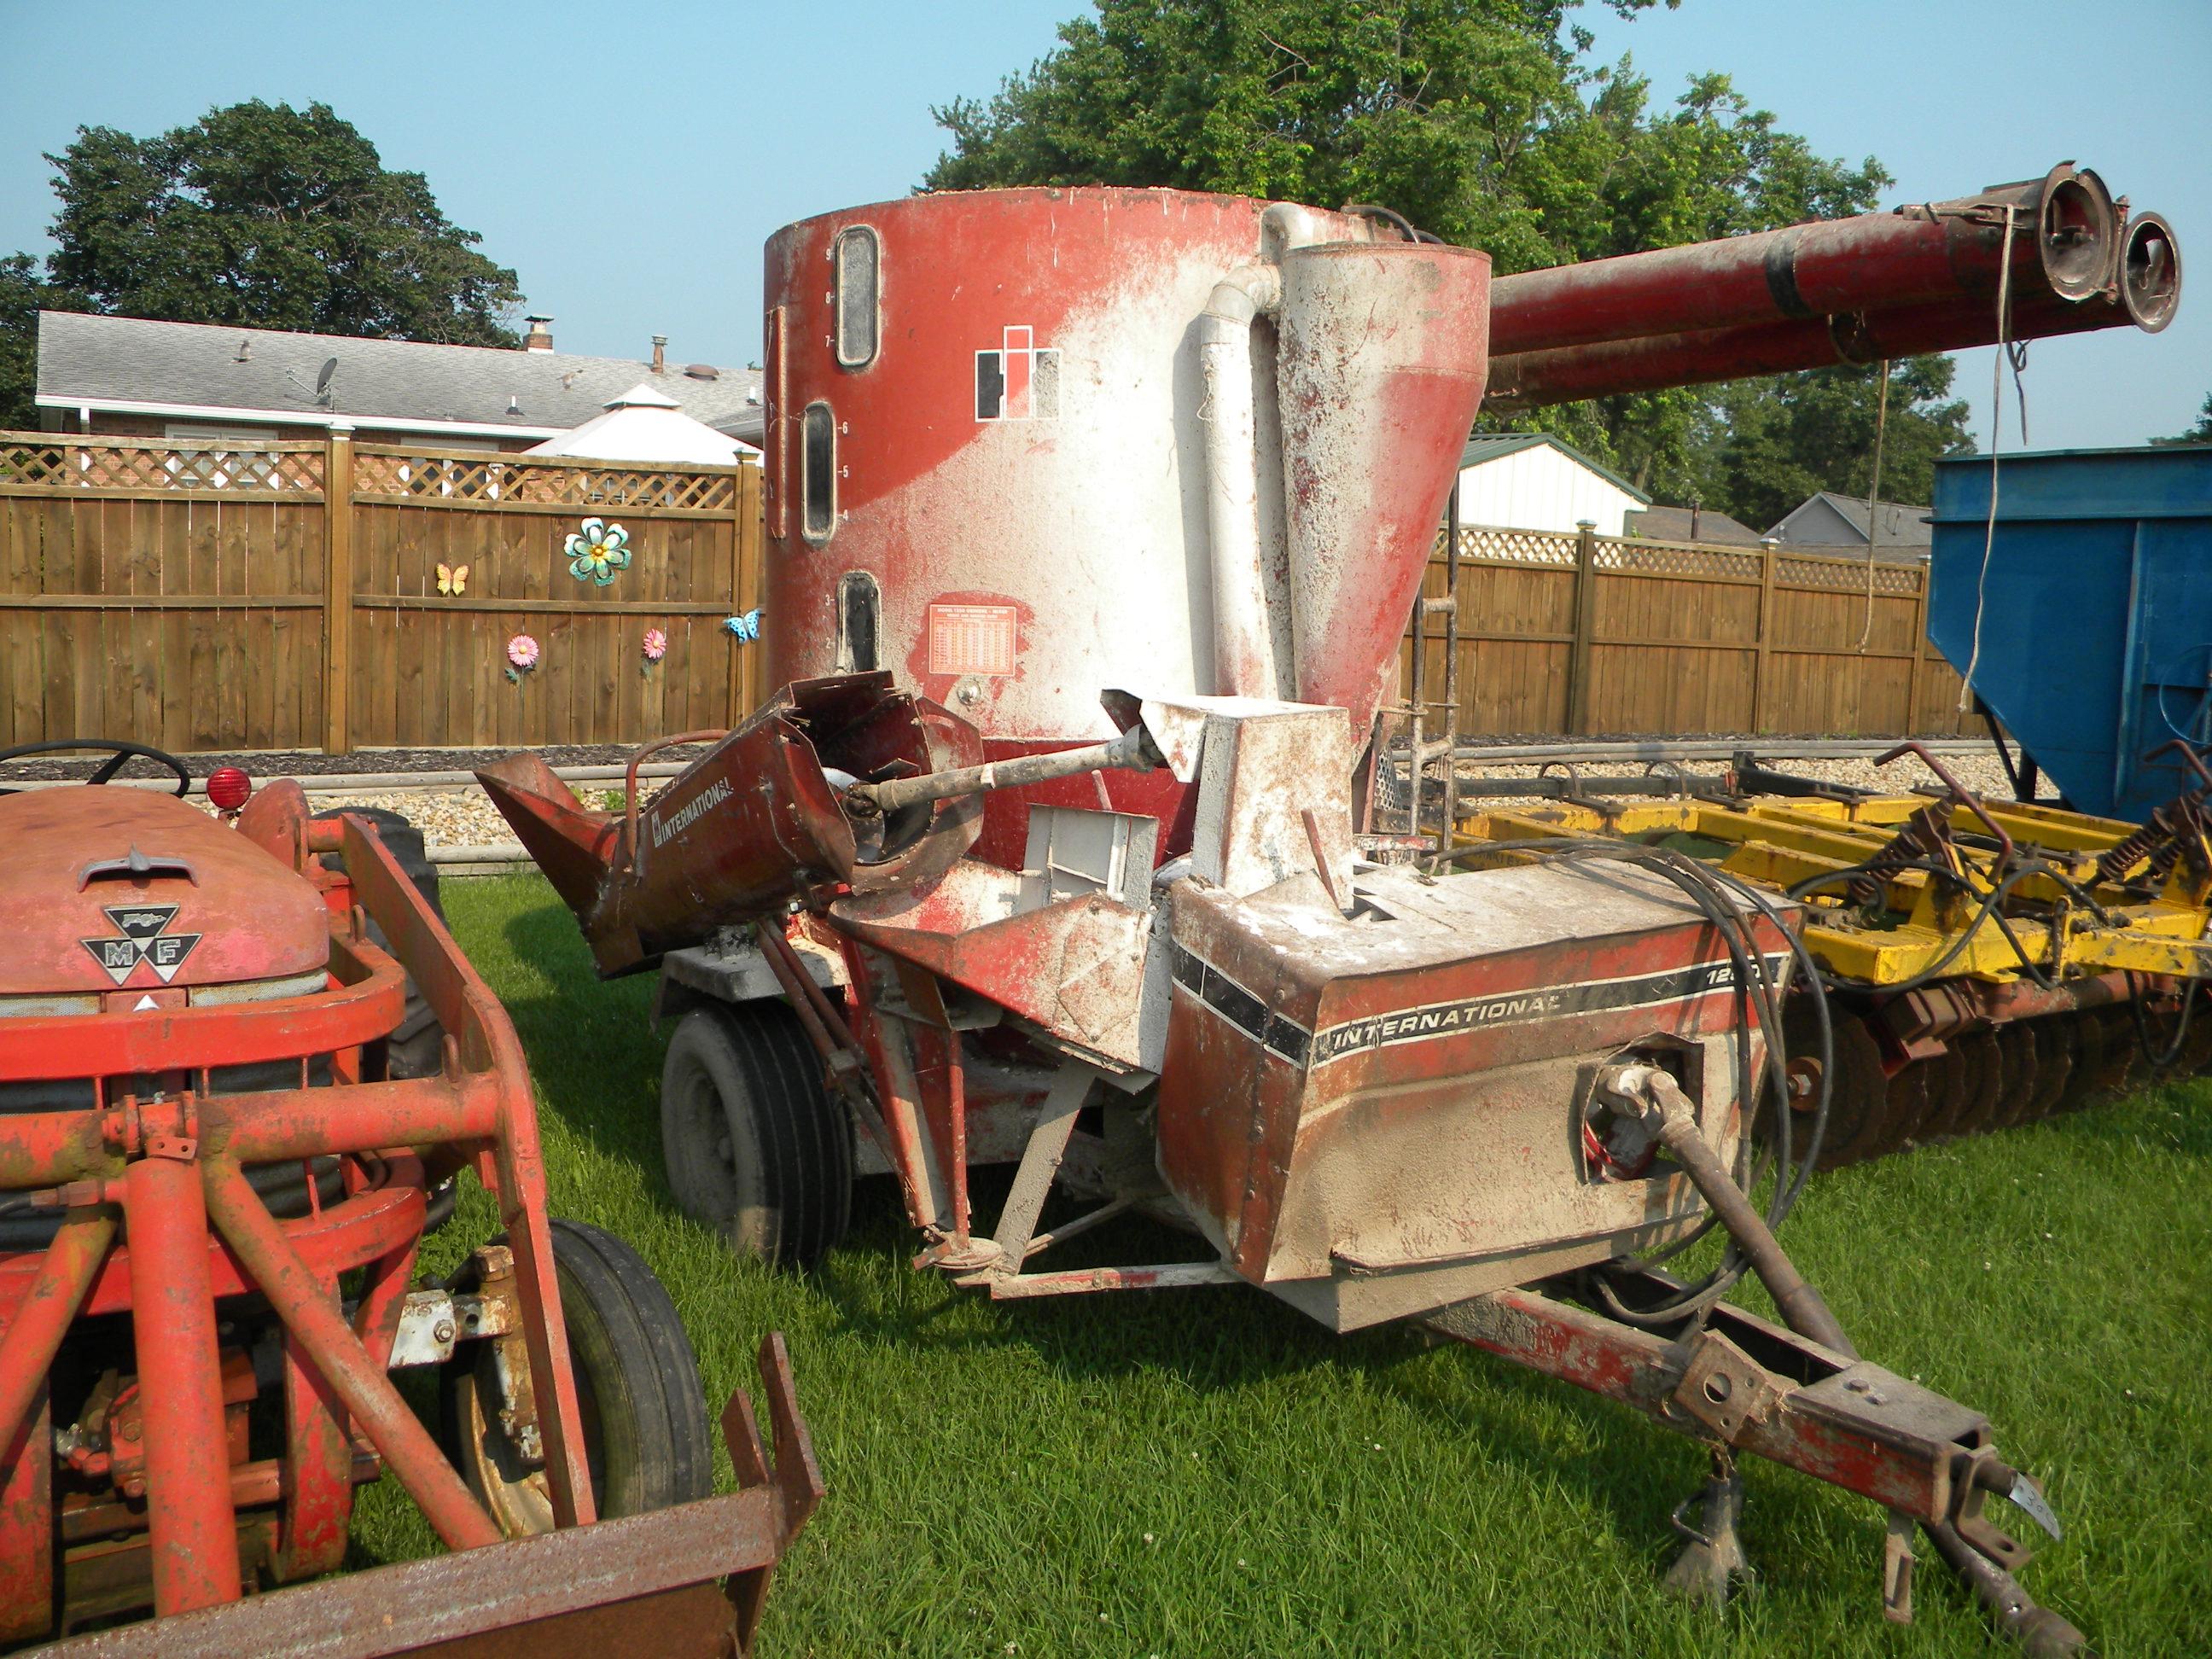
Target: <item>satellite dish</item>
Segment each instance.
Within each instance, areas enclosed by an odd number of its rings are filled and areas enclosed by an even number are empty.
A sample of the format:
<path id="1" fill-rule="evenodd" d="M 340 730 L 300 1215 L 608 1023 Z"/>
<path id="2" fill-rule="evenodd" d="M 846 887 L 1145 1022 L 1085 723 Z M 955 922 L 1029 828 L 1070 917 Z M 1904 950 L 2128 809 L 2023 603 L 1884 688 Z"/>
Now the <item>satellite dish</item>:
<path id="1" fill-rule="evenodd" d="M 333 356 L 325 360 L 319 371 L 316 385 L 316 392 L 319 399 L 327 401 L 330 386 L 338 365 L 338 360 Z"/>

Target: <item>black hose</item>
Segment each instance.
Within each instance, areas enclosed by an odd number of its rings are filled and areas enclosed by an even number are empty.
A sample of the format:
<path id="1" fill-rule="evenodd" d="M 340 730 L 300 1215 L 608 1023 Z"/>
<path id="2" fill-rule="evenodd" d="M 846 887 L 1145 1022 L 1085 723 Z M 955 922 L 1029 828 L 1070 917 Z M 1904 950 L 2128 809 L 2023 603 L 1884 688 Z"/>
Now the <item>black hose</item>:
<path id="1" fill-rule="evenodd" d="M 1826 1133 L 1832 1068 L 1832 1031 L 1820 968 L 1767 897 L 1738 878 L 1666 849 L 1616 842 L 1544 840 L 1487 843 L 1442 855 L 1432 867 L 1492 853 L 1514 853 L 1559 862 L 1611 861 L 1630 864 L 1660 875 L 1677 886 L 1713 927 L 1729 951 L 1735 974 L 1737 1009 L 1734 1048 L 1739 1097 L 1749 1114 L 1756 1097 L 1751 1083 L 1749 1013 L 1753 999 L 1766 1036 L 1766 1067 L 1777 1113 L 1777 1177 L 1765 1218 L 1769 1229 L 1778 1228 L 1801 1195 L 1814 1168 Z M 1764 915 L 1777 928 L 1802 969 L 1818 1013 L 1821 1048 L 1819 1089 L 1807 1151 L 1801 1161 L 1792 1157 L 1787 1066 L 1775 983 L 1736 900 Z M 1631 1309 L 1600 1279 L 1595 1287 L 1609 1316 L 1638 1326 L 1663 1326 L 1716 1303 L 1739 1282 L 1750 1264 L 1732 1237 L 1721 1262 L 1711 1273 L 1662 1305 Z M 1708 1234 L 1715 1220 L 1711 1214 L 1690 1234 L 1649 1260 L 1668 1260 Z M 1764 1165 L 1752 1176 L 1753 1188 L 1764 1176 Z"/>
<path id="2" fill-rule="evenodd" d="M 69 1211 L 33 1206 L 27 1194 L 16 1194 L 0 1200 L 0 1251 L 40 1249 L 49 1247 Z M 293 1218 L 308 1212 L 307 1181 L 300 1161 L 251 1165 L 245 1172 L 249 1184 L 276 1218 Z M 325 1154 L 313 1159 L 318 1200 L 323 1206 L 336 1204 L 345 1197 L 341 1158 Z"/>
<path id="3" fill-rule="evenodd" d="M 2041 989 L 2056 989 L 2057 982 L 2031 958 L 2006 917 L 1996 908 L 2022 882 L 2038 875 L 2049 879 L 2089 909 L 2100 922 L 2109 924 L 2112 918 L 2094 896 L 2063 872 L 2042 860 L 2030 860 L 2014 868 L 1984 896 L 1972 919 L 1937 960 L 1905 981 L 1880 987 L 1884 993 L 1894 995 L 1918 988 L 1941 977 L 1967 949 L 1984 923 L 1994 917 L 2000 933 L 2012 947 L 2020 969 Z M 1785 890 L 1794 900 L 1871 872 L 1872 861 L 1806 878 Z M 1916 860 L 1881 866 L 1885 874 L 1913 868 L 1954 878 L 1956 872 L 1933 860 Z M 1851 985 L 1817 969 L 1822 985 L 1832 989 Z"/>

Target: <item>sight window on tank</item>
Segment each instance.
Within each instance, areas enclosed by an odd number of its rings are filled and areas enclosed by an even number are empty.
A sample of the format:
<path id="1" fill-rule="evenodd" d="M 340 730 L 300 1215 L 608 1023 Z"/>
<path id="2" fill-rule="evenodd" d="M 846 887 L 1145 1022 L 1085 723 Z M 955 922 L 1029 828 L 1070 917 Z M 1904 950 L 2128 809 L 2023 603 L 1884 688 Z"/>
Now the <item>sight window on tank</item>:
<path id="1" fill-rule="evenodd" d="M 826 543 L 834 531 L 836 517 L 836 423 L 830 407 L 822 401 L 806 406 L 802 419 L 801 529 L 809 542 Z"/>
<path id="2" fill-rule="evenodd" d="M 867 672 L 879 667 L 879 588 L 875 576 L 865 571 L 853 571 L 843 575 L 839 582 L 838 638 L 837 665 L 840 672 Z"/>
<path id="3" fill-rule="evenodd" d="M 849 369 L 866 368 L 877 356 L 879 333 L 879 243 L 876 232 L 868 226 L 854 226 L 839 232 L 835 245 L 836 323 L 836 351 L 839 366 Z"/>

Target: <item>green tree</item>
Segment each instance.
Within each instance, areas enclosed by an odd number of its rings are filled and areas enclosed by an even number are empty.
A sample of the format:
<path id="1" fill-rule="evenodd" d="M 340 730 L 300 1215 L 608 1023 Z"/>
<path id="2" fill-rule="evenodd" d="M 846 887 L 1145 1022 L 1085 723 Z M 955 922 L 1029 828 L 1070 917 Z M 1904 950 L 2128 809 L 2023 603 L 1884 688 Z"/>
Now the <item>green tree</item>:
<path id="1" fill-rule="evenodd" d="M 40 308 L 52 307 L 56 298 L 40 277 L 36 262 L 28 254 L 18 253 L 0 257 L 0 428 L 33 428 L 38 424 L 34 404 L 36 314 Z"/>
<path id="2" fill-rule="evenodd" d="M 1612 68 L 1588 63 L 1589 35 L 1571 25 L 1569 0 L 1097 0 L 1097 15 L 1062 25 L 1059 47 L 988 100 L 959 100 L 933 112 L 952 141 L 922 183 L 929 190 L 1025 185 L 1158 185 L 1319 202 L 1377 201 L 1450 241 L 1486 248 L 1500 274 L 1867 210 L 1890 179 L 1871 157 L 1856 165 L 1822 158 L 1737 94 L 1725 75 L 1696 76 L 1673 104 L 1659 106 L 1628 59 Z M 1554 430 L 1662 495 L 1681 497 L 1702 486 L 1711 469 L 1711 395 L 1672 390 L 1535 411 L 1509 424 Z M 1624 16 L 1652 0 L 1607 0 Z"/>
<path id="3" fill-rule="evenodd" d="M 2167 438 L 2153 439 L 2154 444 L 2166 445 L 2212 443 L 2212 394 L 2207 395 L 2195 426 L 2182 433 Z"/>
<path id="4" fill-rule="evenodd" d="M 482 345 L 519 344 L 507 321 L 520 299 L 515 274 L 477 251 L 481 237 L 447 221 L 422 173 L 385 169 L 374 145 L 325 104 L 303 110 L 254 100 L 212 110 L 198 121 L 143 141 L 111 127 L 82 128 L 64 153 L 49 156 L 59 204 L 43 283 L 27 254 L 0 263 L 0 410 L 11 422 L 25 421 L 38 306 L 171 320 Z"/>
<path id="5" fill-rule="evenodd" d="M 1763 531 L 1818 489 L 1863 498 L 1869 489 L 1875 445 L 1880 372 L 1869 367 L 1827 368 L 1699 390 L 1713 392 L 1698 446 L 1696 483 L 1683 492 Z M 1971 452 L 1974 447 L 1966 429 L 1969 405 L 1950 397 L 1955 366 L 1948 357 L 1930 356 L 1890 364 L 1890 391 L 1881 441 L 1881 498 L 1923 505 L 1931 500 L 1934 464 L 1937 456 Z"/>

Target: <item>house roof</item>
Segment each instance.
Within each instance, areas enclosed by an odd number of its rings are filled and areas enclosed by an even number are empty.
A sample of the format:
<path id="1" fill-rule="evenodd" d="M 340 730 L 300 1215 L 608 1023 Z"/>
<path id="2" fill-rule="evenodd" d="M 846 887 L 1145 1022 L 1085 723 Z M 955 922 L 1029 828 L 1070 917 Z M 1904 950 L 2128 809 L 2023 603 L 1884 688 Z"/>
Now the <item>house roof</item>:
<path id="1" fill-rule="evenodd" d="M 527 454 L 623 461 L 730 465 L 751 451 L 749 447 L 684 413 L 677 402 L 645 382 L 607 402 L 604 413 L 568 432 L 532 447 Z"/>
<path id="2" fill-rule="evenodd" d="M 1794 520 L 1817 503 L 1824 505 L 1844 520 L 1856 539 L 1853 545 L 1863 546 L 1871 542 L 1881 549 L 1927 550 L 1932 544 L 1932 527 L 1927 520 L 1929 507 L 1879 501 L 1875 503 L 1877 536 L 1869 537 L 1867 501 L 1828 491 L 1819 491 L 1784 517 L 1767 534 L 1791 540 L 1787 530 Z"/>
<path id="3" fill-rule="evenodd" d="M 1699 508 L 1696 515 L 1696 532 L 1692 535 L 1692 509 L 1684 507 L 1654 504 L 1637 513 L 1630 532 L 1633 537 L 1660 541 L 1695 542 L 1703 544 L 1753 547 L 1762 544 L 1759 533 L 1726 514 L 1710 508 Z"/>
<path id="4" fill-rule="evenodd" d="M 1602 478 L 1644 504 L 1651 501 L 1650 495 L 1553 434 L 1547 433 L 1472 434 L 1462 453 L 1460 465 L 1462 471 L 1484 465 L 1535 447 L 1547 446 L 1558 451 L 1579 465 Z"/>
<path id="5" fill-rule="evenodd" d="M 39 317 L 36 402 L 40 407 L 322 425 L 347 422 L 417 431 L 550 437 L 582 424 L 641 378 L 672 398 L 692 417 L 711 426 L 738 416 L 760 394 L 757 373 L 719 368 L 708 379 L 675 367 L 656 376 L 640 362 L 560 353 L 374 339 L 41 311 Z M 335 362 L 325 388 L 319 396 L 324 367 Z"/>

